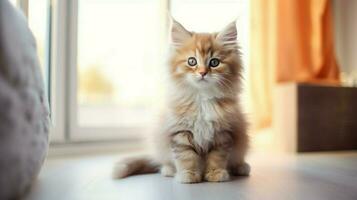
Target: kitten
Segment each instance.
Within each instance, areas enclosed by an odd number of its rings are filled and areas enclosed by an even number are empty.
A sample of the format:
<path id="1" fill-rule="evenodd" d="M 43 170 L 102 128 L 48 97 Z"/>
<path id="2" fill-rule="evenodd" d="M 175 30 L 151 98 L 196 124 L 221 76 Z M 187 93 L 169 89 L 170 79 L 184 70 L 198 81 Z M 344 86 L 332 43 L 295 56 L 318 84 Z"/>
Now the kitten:
<path id="1" fill-rule="evenodd" d="M 241 110 L 238 99 L 242 67 L 237 42 L 237 32 L 235 22 L 231 23 L 219 33 L 196 33 L 187 31 L 181 24 L 173 19 L 171 31 L 172 54 L 169 59 L 170 94 L 166 112 L 161 124 L 161 128 L 155 136 L 155 147 L 157 151 L 155 158 L 148 157 L 127 159 L 118 163 L 113 172 L 114 178 L 122 178 L 133 174 L 150 173 L 160 171 L 165 176 L 175 176 L 176 180 L 183 183 L 195 183 L 204 180 L 214 182 L 228 181 L 231 175 L 249 175 L 250 167 L 245 161 L 245 155 L 248 147 L 247 124 Z"/>

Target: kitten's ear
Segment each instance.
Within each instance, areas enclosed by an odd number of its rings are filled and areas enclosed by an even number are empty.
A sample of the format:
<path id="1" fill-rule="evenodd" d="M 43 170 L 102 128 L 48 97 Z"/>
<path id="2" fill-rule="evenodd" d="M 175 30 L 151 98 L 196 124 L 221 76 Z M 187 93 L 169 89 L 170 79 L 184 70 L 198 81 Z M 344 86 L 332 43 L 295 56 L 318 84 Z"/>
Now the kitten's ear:
<path id="1" fill-rule="evenodd" d="M 217 34 L 216 39 L 224 45 L 226 46 L 235 45 L 237 44 L 237 34 L 236 21 L 234 21 L 227 25 L 222 31 Z"/>
<path id="2" fill-rule="evenodd" d="M 184 43 L 190 38 L 192 37 L 192 33 L 185 29 L 181 24 L 171 17 L 172 24 L 171 27 L 171 42 L 173 45 L 174 46 L 180 46 Z"/>

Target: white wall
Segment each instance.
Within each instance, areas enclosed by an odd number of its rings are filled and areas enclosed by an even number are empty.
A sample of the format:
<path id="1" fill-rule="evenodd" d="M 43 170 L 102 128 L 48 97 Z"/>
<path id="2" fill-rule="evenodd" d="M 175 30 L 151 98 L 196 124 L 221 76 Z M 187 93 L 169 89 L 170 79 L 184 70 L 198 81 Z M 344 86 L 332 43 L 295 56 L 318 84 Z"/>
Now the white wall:
<path id="1" fill-rule="evenodd" d="M 333 2 L 334 21 L 335 29 L 335 39 L 336 43 L 337 57 L 343 72 L 350 74 L 350 73 L 357 72 L 357 0 L 332 0 Z"/>

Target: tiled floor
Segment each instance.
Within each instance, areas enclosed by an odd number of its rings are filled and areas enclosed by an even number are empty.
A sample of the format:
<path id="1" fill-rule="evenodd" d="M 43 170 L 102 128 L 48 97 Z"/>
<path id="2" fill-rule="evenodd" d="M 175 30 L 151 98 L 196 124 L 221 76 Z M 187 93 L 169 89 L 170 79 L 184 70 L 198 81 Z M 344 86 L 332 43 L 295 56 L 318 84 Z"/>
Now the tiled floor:
<path id="1" fill-rule="evenodd" d="M 192 199 L 199 200 L 229 200 L 233 199 L 248 200 L 290 200 L 294 199 L 309 200 L 357 200 L 357 152 L 305 154 L 295 156 L 268 154 L 256 154 L 249 157 L 252 168 L 251 177 L 237 178 L 229 182 L 221 183 L 201 183 L 188 185 L 177 183 L 171 178 L 162 177 L 158 174 L 144 175 L 135 176 L 120 180 L 112 180 L 110 176 L 112 166 L 119 156 L 103 156 L 63 158 L 52 158 L 48 159 L 39 177 L 26 200 L 117 200 L 121 199 L 132 200 L 164 200 L 177 199 L 188 200 Z"/>

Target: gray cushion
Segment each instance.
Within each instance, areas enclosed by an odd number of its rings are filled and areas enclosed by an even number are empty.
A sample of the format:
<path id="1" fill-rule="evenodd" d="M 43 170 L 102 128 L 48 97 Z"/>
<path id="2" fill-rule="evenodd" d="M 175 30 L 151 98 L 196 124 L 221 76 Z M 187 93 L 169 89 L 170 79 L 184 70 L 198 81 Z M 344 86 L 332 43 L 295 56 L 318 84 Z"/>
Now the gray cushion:
<path id="1" fill-rule="evenodd" d="M 38 173 L 46 155 L 48 146 L 49 112 L 39 65 L 34 37 L 28 27 L 27 22 L 22 13 L 17 10 L 6 0 L 0 0 L 0 199 L 11 199 L 17 197 L 22 194 L 29 186 Z"/>

